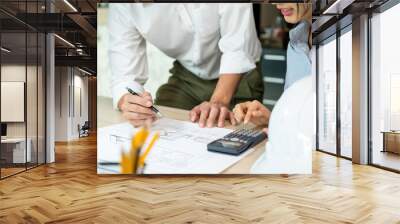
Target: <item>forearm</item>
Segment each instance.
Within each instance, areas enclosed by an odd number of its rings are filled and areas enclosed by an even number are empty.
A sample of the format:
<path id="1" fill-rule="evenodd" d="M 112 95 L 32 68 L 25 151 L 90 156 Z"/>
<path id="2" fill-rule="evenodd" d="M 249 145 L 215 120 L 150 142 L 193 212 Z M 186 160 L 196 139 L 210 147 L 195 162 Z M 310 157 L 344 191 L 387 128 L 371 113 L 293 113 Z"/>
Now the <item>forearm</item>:
<path id="1" fill-rule="evenodd" d="M 240 74 L 224 74 L 220 76 L 215 89 L 212 96 L 210 100 L 210 102 L 217 103 L 221 103 L 225 105 L 229 105 L 232 98 L 234 94 L 241 79 L 242 75 Z"/>

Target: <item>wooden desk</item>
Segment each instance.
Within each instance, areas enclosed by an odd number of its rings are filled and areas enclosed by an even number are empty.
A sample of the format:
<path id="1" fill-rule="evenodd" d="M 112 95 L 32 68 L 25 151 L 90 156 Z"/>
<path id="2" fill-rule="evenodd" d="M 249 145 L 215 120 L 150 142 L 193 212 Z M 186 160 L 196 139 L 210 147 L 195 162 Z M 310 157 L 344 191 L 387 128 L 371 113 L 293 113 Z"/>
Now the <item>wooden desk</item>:
<path id="1" fill-rule="evenodd" d="M 380 133 L 384 134 L 383 135 L 383 151 L 381 152 L 390 152 L 398 154 L 400 154 L 400 132 L 398 131 L 385 131 Z"/>
<path id="2" fill-rule="evenodd" d="M 98 128 L 123 122 L 125 122 L 120 113 L 112 108 L 112 99 L 105 97 L 98 97 L 97 110 L 98 111 L 97 122 Z M 252 152 L 247 155 L 242 159 L 230 167 L 229 167 L 222 172 L 224 174 L 249 174 L 251 167 L 257 159 L 261 156 L 265 149 L 265 141 L 256 146 L 253 152 Z M 162 114 L 166 117 L 184 121 L 188 121 L 189 119 L 188 111 L 179 109 L 166 107 L 158 106 Z M 226 127 L 228 128 L 235 129 L 231 125 Z"/>
<path id="3" fill-rule="evenodd" d="M 5 160 L 5 163 L 12 164 L 25 164 L 25 162 L 31 162 L 31 150 L 32 142 L 30 138 L 24 139 L 26 138 L 4 138 L 6 139 L 1 139 L 2 149 L 2 154 L 0 159 Z M 12 146 L 13 147 L 8 147 L 8 146 Z M 27 147 L 24 146 L 26 145 Z"/>

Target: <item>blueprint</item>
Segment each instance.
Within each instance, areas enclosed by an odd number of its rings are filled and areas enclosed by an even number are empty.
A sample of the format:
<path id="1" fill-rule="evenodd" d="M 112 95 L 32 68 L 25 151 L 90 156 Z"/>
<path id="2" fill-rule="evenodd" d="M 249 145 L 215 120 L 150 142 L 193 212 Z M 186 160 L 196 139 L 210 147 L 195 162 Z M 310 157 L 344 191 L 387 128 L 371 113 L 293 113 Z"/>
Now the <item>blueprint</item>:
<path id="1" fill-rule="evenodd" d="M 207 144 L 233 131 L 225 128 L 200 128 L 198 124 L 166 118 L 162 118 L 155 123 L 151 129 L 151 133 L 147 141 L 149 141 L 154 133 L 158 132 L 161 136 L 148 155 L 145 162 L 146 166 L 144 170 L 144 174 L 218 174 L 238 161 L 252 150 L 249 150 L 241 155 L 236 156 L 207 151 Z M 138 129 L 134 128 L 128 123 L 122 123 L 98 129 L 98 163 L 111 162 L 120 162 L 121 152 L 129 150 L 130 140 Z M 109 166 L 111 165 L 98 165 L 98 174 L 120 173 L 119 165 Z M 144 148 L 149 143 L 146 142 Z"/>

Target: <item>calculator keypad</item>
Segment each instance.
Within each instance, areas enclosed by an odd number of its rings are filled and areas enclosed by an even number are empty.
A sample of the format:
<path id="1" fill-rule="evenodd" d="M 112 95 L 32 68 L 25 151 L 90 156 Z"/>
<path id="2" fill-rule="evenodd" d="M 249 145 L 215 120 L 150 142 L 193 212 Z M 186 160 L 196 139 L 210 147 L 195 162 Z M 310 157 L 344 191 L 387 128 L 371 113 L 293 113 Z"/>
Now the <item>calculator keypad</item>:
<path id="1" fill-rule="evenodd" d="M 250 129 L 239 129 L 232 132 L 220 139 L 208 144 L 208 150 L 213 151 L 231 154 L 237 155 L 265 139 L 266 135 L 262 131 L 258 130 Z"/>

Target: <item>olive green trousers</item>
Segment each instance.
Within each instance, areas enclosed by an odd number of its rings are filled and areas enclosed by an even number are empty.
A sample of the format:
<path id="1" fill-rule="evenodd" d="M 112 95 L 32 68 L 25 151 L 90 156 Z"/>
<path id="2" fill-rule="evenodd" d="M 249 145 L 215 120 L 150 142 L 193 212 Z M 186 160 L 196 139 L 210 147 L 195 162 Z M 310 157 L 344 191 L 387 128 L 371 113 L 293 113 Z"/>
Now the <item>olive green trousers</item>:
<path id="1" fill-rule="evenodd" d="M 173 67 L 170 71 L 172 75 L 169 79 L 167 83 L 160 86 L 156 94 L 155 104 L 165 106 L 189 110 L 205 101 L 209 101 L 215 89 L 218 79 L 212 80 L 205 80 L 198 77 L 182 66 L 179 62 L 175 61 Z M 262 79 L 257 68 L 249 73 L 243 76 L 230 103 L 230 109 L 232 109 L 236 104 L 247 101 L 256 100 L 262 101 L 263 93 L 264 89 Z"/>

